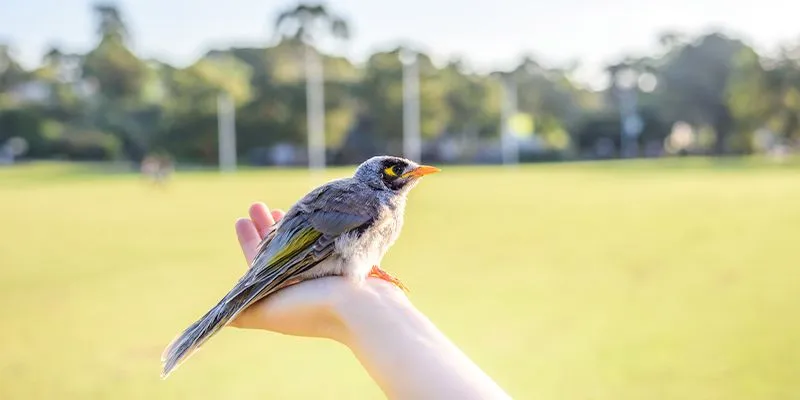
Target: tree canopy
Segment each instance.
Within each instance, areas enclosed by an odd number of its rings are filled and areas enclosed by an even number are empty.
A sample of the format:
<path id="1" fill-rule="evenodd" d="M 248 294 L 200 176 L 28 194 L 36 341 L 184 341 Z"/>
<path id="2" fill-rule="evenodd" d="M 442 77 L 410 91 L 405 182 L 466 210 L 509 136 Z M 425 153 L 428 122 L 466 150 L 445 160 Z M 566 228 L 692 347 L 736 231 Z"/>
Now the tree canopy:
<path id="1" fill-rule="evenodd" d="M 268 18 L 278 40 L 264 47 L 214 49 L 186 67 L 177 68 L 157 60 L 143 60 L 129 48 L 131 37 L 123 11 L 112 2 L 94 5 L 96 46 L 84 54 L 65 54 L 57 47 L 49 48 L 37 69 L 24 70 L 15 58 L 11 44 L 0 44 L 0 145 L 11 137 L 20 136 L 29 142 L 29 158 L 60 157 L 74 159 L 126 159 L 138 161 L 148 152 L 167 151 L 182 162 L 217 163 L 217 95 L 228 93 L 235 103 L 238 152 L 243 160 L 258 164 L 275 162 L 275 147 L 300 149 L 306 142 L 306 100 L 303 46 L 319 47 L 326 40 L 346 40 L 351 34 L 352 22 L 322 4 L 299 4 Z M 517 110 L 532 117 L 536 150 L 568 157 L 618 157 L 620 136 L 631 102 L 643 125 L 636 140 L 641 155 L 674 150 L 668 137 L 678 122 L 692 128 L 693 135 L 682 148 L 684 152 L 725 154 L 761 151 L 769 144 L 793 145 L 800 141 L 800 40 L 774 55 L 763 55 L 738 38 L 714 32 L 692 38 L 677 32 L 666 32 L 654 40 L 660 48 L 648 57 L 626 57 L 608 66 L 609 88 L 591 91 L 572 79 L 572 67 L 546 66 L 532 57 L 523 57 L 513 70 L 482 74 L 468 71 L 463 61 L 456 58 L 438 65 L 429 54 L 419 53 L 421 132 L 427 143 L 460 142 L 493 146 L 500 134 L 504 79 L 512 79 L 517 89 Z M 403 67 L 399 48 L 373 54 L 363 65 L 321 50 L 324 75 L 326 145 L 333 161 L 352 162 L 375 152 L 399 153 L 402 147 Z M 427 151 L 426 156 L 437 157 L 437 151 Z"/>

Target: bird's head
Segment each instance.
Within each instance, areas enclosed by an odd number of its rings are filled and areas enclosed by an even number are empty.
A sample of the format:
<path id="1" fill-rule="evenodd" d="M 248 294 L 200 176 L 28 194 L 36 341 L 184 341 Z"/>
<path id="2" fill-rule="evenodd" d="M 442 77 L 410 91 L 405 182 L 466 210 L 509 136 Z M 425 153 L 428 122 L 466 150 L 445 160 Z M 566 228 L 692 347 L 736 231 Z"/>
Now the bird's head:
<path id="1" fill-rule="evenodd" d="M 414 187 L 421 177 L 441 171 L 438 168 L 419 164 L 407 159 L 391 156 L 377 156 L 369 159 L 362 163 L 357 169 L 354 175 L 355 178 L 363 182 L 376 189 L 388 191 L 400 194 L 407 193 L 410 189 Z"/>

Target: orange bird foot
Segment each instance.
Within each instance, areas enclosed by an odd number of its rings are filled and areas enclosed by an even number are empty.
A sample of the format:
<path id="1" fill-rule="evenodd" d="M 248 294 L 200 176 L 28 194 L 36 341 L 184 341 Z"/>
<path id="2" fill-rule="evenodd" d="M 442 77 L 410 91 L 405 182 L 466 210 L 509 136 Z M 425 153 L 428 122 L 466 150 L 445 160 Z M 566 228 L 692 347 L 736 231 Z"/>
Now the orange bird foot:
<path id="1" fill-rule="evenodd" d="M 399 288 L 406 292 L 410 291 L 407 286 L 406 286 L 397 278 L 393 276 L 387 272 L 381 269 L 379 266 L 375 265 L 367 276 L 378 278 L 384 280 L 393 284 Z"/>

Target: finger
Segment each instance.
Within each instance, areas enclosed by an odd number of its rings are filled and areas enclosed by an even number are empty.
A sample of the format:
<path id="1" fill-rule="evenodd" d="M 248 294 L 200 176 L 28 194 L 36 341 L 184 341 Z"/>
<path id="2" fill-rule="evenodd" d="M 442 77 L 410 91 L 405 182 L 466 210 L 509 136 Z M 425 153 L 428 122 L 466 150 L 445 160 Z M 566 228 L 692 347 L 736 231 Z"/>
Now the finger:
<path id="1" fill-rule="evenodd" d="M 284 216 L 285 214 L 282 210 L 278 209 L 276 209 L 271 211 L 271 214 L 273 218 L 276 223 L 280 221 Z"/>
<path id="2" fill-rule="evenodd" d="M 259 243 L 260 243 L 261 239 L 254 223 L 249 219 L 245 218 L 241 218 L 236 221 L 235 226 L 238 240 L 249 267 L 255 257 Z"/>
<path id="3" fill-rule="evenodd" d="M 261 238 L 265 236 L 269 229 L 275 222 L 267 206 L 264 203 L 258 202 L 251 205 L 249 212 L 250 217 L 254 224 Z"/>

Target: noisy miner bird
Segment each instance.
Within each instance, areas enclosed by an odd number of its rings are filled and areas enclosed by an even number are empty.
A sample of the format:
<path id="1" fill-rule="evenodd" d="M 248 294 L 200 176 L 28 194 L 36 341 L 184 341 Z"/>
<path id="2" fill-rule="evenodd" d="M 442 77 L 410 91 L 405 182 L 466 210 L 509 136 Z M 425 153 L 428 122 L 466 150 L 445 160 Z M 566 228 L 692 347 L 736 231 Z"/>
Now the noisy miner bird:
<path id="1" fill-rule="evenodd" d="M 336 275 L 360 281 L 371 275 L 389 281 L 405 290 L 405 286 L 397 279 L 378 267 L 384 255 L 398 237 L 402 227 L 407 195 L 423 176 L 438 172 L 438 168 L 419 164 L 407 159 L 390 156 L 376 156 L 362 163 L 351 177 L 331 181 L 313 190 L 293 205 L 281 220 L 273 226 L 261 242 L 251 267 L 229 292 L 209 311 L 180 334 L 165 350 L 162 356 L 164 378 L 210 338 L 253 303 L 289 285 L 318 277 Z"/>

